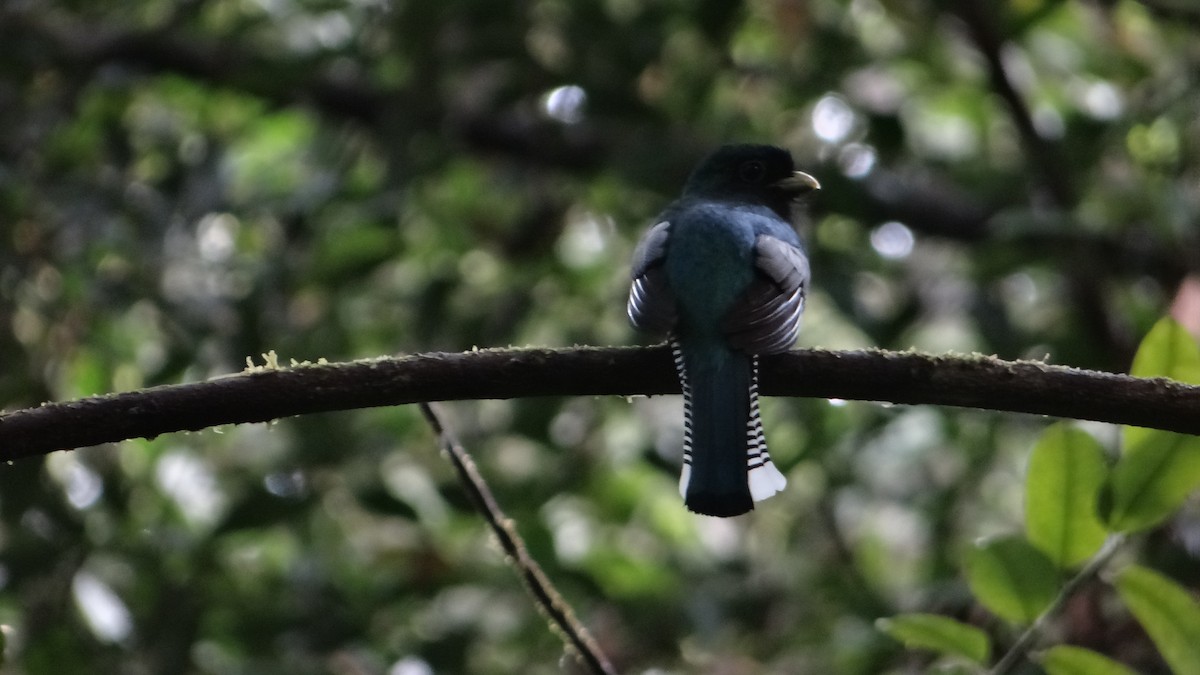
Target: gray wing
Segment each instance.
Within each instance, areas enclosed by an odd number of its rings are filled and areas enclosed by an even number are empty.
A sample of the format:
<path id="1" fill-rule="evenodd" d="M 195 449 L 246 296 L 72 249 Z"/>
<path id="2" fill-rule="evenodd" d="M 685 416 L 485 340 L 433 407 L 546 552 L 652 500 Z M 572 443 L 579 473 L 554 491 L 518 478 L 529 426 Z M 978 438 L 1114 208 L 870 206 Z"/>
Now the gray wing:
<path id="1" fill-rule="evenodd" d="M 793 345 L 799 333 L 810 274 L 809 262 L 801 249 L 771 235 L 761 234 L 756 237 L 754 248 L 757 275 L 737 304 L 725 317 L 722 327 L 731 346 L 751 354 L 767 354 L 785 351 Z"/>
<path id="2" fill-rule="evenodd" d="M 670 223 L 664 220 L 651 228 L 638 244 L 633 257 L 632 275 L 633 279 L 627 306 L 627 313 L 634 327 L 648 332 L 667 333 L 675 326 L 677 316 L 675 298 L 669 286 L 663 264 L 666 254 Z"/>

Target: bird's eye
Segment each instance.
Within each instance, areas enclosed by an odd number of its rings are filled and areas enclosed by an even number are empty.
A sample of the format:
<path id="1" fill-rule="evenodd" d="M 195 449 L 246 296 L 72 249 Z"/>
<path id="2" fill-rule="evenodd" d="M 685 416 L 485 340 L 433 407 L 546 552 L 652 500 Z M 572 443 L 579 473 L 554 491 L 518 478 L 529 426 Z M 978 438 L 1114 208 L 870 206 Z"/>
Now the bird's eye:
<path id="1" fill-rule="evenodd" d="M 749 183 L 758 183 L 765 176 L 766 168 L 763 162 L 756 160 L 744 162 L 739 168 L 739 175 L 742 180 Z"/>

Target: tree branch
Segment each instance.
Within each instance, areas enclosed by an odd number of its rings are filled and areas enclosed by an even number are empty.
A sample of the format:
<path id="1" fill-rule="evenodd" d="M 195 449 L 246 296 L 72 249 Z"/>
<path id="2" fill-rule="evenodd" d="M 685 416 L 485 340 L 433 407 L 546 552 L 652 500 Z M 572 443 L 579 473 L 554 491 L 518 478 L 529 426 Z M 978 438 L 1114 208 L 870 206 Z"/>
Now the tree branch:
<path id="1" fill-rule="evenodd" d="M 1075 191 L 1070 181 L 1071 175 L 1057 145 L 1041 136 L 1036 127 L 1031 112 L 1010 78 L 1004 65 L 1002 53 L 1004 44 L 991 3 L 974 0 L 961 0 L 953 4 L 954 10 L 963 21 L 974 44 L 986 61 L 992 90 L 1004 101 L 1032 162 L 1056 207 L 1063 210 L 1069 210 L 1076 202 Z"/>
<path id="2" fill-rule="evenodd" d="M 535 119 L 520 111 L 446 104 L 403 88 L 374 85 L 367 66 L 330 68 L 318 58 L 299 67 L 285 59 L 263 54 L 248 41 L 186 33 L 179 25 L 198 0 L 189 0 L 169 19 L 156 28 L 128 28 L 116 22 L 85 21 L 64 12 L 45 12 L 42 7 L 0 8 L 0 42 L 19 36 L 41 46 L 28 54 L 19 54 L 22 66 L 33 72 L 51 63 L 78 78 L 110 64 L 152 73 L 174 73 L 260 98 L 276 106 L 306 104 L 330 119 L 358 122 L 376 130 L 394 127 L 397 110 L 458 138 L 474 153 L 497 153 L 533 163 L 583 173 L 605 165 L 623 170 L 627 180 L 638 184 L 652 178 L 630 172 L 630 157 L 639 157 L 648 138 L 616 119 L 598 119 L 599 124 L 563 127 Z M 879 167 L 863 180 L 849 180 L 832 169 L 820 178 L 828 186 L 822 206 L 871 221 L 899 220 L 926 234 L 970 243 L 1005 235 L 992 218 L 1000 205 L 978 203 L 975 198 L 946 181 L 914 180 Z M 1126 242 L 1075 228 L 1055 231 L 1036 228 L 1012 240 L 1024 255 L 1053 255 L 1061 245 L 1074 254 L 1080 249 L 1101 257 L 1106 270 L 1152 276 L 1165 286 L 1174 287 L 1188 267 L 1181 253 L 1188 245 L 1147 247 L 1144 232 Z M 1049 182 L 1066 176 L 1059 147 L 1037 134 L 1031 114 L 1003 68 L 1000 52 L 1003 40 L 988 9 L 973 1 L 955 9 L 987 62 L 993 87 L 1009 108 L 1025 145 Z M 700 156 L 692 148 L 703 141 L 692 137 L 669 140 L 680 156 L 672 161 L 682 177 Z M 1057 203 L 1072 198 L 1068 185 L 1053 189 Z M 1166 6 L 1161 0 L 1138 0 L 1149 7 Z M 413 98 L 422 100 L 419 114 Z"/>
<path id="3" fill-rule="evenodd" d="M 1194 28 L 1200 28 L 1200 9 L 1193 4 L 1186 2 L 1171 2 L 1167 0 L 1136 0 L 1151 13 L 1161 18 L 1181 22 L 1189 25 Z"/>
<path id="4" fill-rule="evenodd" d="M 580 128 L 568 128 L 509 111 L 483 110 L 467 111 L 461 105 L 454 109 L 427 93 L 400 86 L 375 85 L 365 68 L 332 67 L 331 63 L 346 65 L 343 61 L 293 55 L 289 61 L 238 40 L 206 38 L 178 30 L 170 20 L 161 28 L 129 28 L 114 22 L 97 23 L 80 19 L 65 13 L 47 13 L 41 8 L 8 10 L 0 1 L 0 43 L 8 35 L 19 35 L 45 45 L 38 58 L 31 59 L 30 67 L 53 63 L 77 76 L 114 63 L 152 73 L 175 73 L 216 86 L 228 87 L 262 99 L 275 106 L 306 104 L 331 119 L 362 123 L 377 130 L 394 124 L 398 110 L 444 132 L 448 130 L 477 152 L 500 151 L 532 161 L 586 172 L 601 166 L 605 151 L 594 133 Z"/>
<path id="5" fill-rule="evenodd" d="M 302 414 L 442 400 L 497 399 L 544 396 L 646 395 L 680 393 L 668 348 L 656 347 L 579 347 L 568 349 L 501 349 L 454 353 L 438 353 L 286 368 L 260 368 L 199 383 L 171 385 L 50 404 L 0 415 L 0 462 L 54 451 L 221 425 L 265 421 Z M 1145 379 L 1025 361 L 1012 362 L 984 356 L 936 356 L 912 352 L 804 350 L 762 358 L 762 390 L 765 395 L 817 397 L 958 406 L 1120 423 L 1200 435 L 1200 388 L 1164 379 Z"/>
<path id="6" fill-rule="evenodd" d="M 388 100 L 398 93 L 378 88 L 357 73 L 333 72 L 317 63 L 298 66 L 243 48 L 240 44 L 217 40 L 205 40 L 170 29 L 128 29 L 115 24 L 85 22 L 66 14 L 21 9 L 0 11 L 4 32 L 19 33 L 46 42 L 43 58 L 76 72 L 88 72 L 115 62 L 155 72 L 170 72 L 252 93 L 276 105 L 306 102 L 334 117 L 370 123 L 377 122 Z"/>
<path id="7" fill-rule="evenodd" d="M 1095 577 L 1117 552 L 1125 541 L 1125 536 L 1120 534 L 1111 535 L 1102 547 L 1079 572 L 1065 582 L 1052 602 L 1020 636 L 1014 644 L 986 675 L 1006 675 L 1014 670 L 1023 660 L 1049 622 L 1083 584 Z"/>
<path id="8" fill-rule="evenodd" d="M 506 555 L 507 560 L 518 574 L 541 612 L 549 619 L 566 646 L 590 672 L 599 675 L 615 675 L 616 671 L 584 625 L 577 619 L 572 608 L 561 595 L 529 552 L 513 521 L 507 517 L 468 453 L 442 420 L 432 404 L 422 402 L 419 409 L 438 437 L 443 449 L 453 465 L 466 492 L 496 537 Z"/>

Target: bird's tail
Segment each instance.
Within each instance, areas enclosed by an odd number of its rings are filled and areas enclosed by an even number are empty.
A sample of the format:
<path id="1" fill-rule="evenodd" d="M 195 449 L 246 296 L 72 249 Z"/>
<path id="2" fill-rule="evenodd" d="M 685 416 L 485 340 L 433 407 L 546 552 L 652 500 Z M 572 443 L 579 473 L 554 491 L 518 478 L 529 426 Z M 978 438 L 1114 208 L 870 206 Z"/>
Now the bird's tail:
<path id="1" fill-rule="evenodd" d="M 683 466 L 680 481 L 680 491 L 689 510 L 706 515 L 725 517 L 743 514 L 753 509 L 753 503 L 768 498 L 784 488 L 787 481 L 770 460 L 763 431 L 758 404 L 758 357 L 723 349 L 714 359 L 684 353 L 677 341 L 672 346 L 676 365 L 684 395 L 684 416 L 685 430 Z"/>

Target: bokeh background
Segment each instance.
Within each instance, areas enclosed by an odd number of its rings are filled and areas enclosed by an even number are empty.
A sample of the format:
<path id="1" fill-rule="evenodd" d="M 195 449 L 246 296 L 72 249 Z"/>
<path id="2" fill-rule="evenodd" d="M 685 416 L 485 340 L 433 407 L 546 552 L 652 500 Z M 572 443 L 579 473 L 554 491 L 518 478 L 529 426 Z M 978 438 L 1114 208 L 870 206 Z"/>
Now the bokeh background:
<path id="1" fill-rule="evenodd" d="M 500 346 L 638 343 L 624 316 L 628 260 L 637 238 L 707 150 L 730 140 L 783 144 L 825 187 L 802 224 L 816 277 L 801 346 L 977 352 L 1122 372 L 1152 322 L 1172 310 L 1195 330 L 1200 300 L 1200 11 L 1189 0 L 654 0 L 143 0 L 3 0 L 0 4 L 0 409 L 228 374 L 273 349 L 283 362 Z M 467 502 L 416 410 L 398 408 L 329 414 L 82 449 L 0 467 L 0 617 L 10 673 L 559 673 L 573 668 Z M 1020 527 L 1022 463 L 1045 420 L 1010 414 L 818 400 L 767 400 L 766 432 L 790 488 L 733 522 L 688 515 L 675 490 L 682 417 L 677 396 L 638 400 L 582 398 L 454 403 L 444 410 L 542 565 L 623 672 L 915 674 L 931 665 L 874 630 L 874 619 L 901 611 L 937 611 L 1012 635 L 974 605 L 961 579 L 960 552 L 975 538 Z M 1054 629 L 1066 640 L 1109 653 L 1150 673 L 1166 671 L 1125 612 L 1086 588 Z M 1197 585 L 1200 531 L 1183 517 L 1133 546 L 1130 555 Z M 1115 444 L 1115 428 L 1086 427 Z"/>

